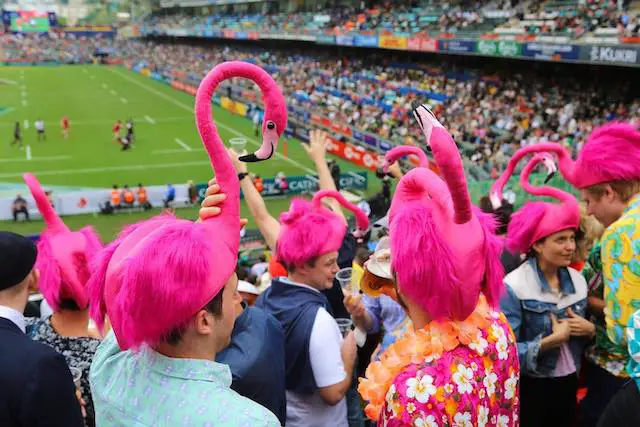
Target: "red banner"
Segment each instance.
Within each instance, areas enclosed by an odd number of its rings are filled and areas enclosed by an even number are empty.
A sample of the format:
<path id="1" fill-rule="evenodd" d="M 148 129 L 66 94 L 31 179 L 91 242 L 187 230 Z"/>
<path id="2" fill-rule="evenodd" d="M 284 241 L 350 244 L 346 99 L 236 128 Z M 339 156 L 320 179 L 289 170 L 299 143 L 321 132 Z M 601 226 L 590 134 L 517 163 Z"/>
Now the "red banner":
<path id="1" fill-rule="evenodd" d="M 248 37 L 248 39 L 253 40 L 259 40 L 260 38 L 260 33 L 255 31 L 251 31 L 247 33 Z"/>
<path id="2" fill-rule="evenodd" d="M 176 89 L 187 93 L 193 96 L 195 96 L 197 91 L 197 88 L 191 85 L 185 84 L 179 81 L 175 80 L 171 82 L 171 86 Z"/>
<path id="3" fill-rule="evenodd" d="M 419 37 L 409 38 L 407 48 L 410 50 L 432 52 L 436 52 L 438 46 L 437 39 L 428 39 Z"/>
<path id="4" fill-rule="evenodd" d="M 235 31 L 233 30 L 223 30 L 223 37 L 226 38 L 234 39 L 235 37 Z"/>
<path id="5" fill-rule="evenodd" d="M 329 119 L 325 117 L 314 114 L 312 114 L 311 119 L 312 123 L 322 126 L 338 134 L 346 136 L 350 138 L 353 136 L 352 128 L 348 125 L 335 122 L 333 122 Z"/>
<path id="6" fill-rule="evenodd" d="M 380 166 L 383 156 L 356 145 L 342 142 L 330 137 L 329 137 L 330 144 L 327 151 L 355 164 L 362 166 L 374 171 Z"/>

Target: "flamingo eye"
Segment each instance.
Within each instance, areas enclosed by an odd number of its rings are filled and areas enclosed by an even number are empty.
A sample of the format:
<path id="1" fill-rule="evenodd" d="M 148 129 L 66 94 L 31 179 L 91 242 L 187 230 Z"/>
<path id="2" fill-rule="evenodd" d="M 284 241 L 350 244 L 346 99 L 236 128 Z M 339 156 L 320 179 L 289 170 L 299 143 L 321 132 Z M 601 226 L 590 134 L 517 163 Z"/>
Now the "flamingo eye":
<path id="1" fill-rule="evenodd" d="M 266 126 L 268 130 L 274 130 L 275 128 L 276 127 L 274 122 L 270 121 L 269 121 Z"/>

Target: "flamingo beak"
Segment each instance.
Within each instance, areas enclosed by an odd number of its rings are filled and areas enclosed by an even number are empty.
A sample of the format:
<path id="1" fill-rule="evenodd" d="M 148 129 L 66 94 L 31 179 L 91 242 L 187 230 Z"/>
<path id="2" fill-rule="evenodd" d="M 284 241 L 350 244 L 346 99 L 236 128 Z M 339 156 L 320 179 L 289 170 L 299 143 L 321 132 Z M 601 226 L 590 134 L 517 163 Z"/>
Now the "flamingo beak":
<path id="1" fill-rule="evenodd" d="M 254 153 L 242 156 L 238 160 L 249 163 L 258 162 L 270 159 L 274 154 L 279 136 L 274 122 L 268 121 L 266 124 L 263 134 L 263 141 L 261 147 Z"/>

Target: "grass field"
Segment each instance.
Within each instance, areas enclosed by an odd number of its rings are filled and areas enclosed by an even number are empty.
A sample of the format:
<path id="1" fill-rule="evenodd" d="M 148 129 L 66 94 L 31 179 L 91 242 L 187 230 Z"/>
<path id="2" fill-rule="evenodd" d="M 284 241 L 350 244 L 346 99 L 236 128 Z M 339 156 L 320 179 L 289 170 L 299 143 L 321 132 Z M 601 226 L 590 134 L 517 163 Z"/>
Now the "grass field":
<path id="1" fill-rule="evenodd" d="M 4 188 L 3 196 L 12 198 L 14 189 L 26 193 L 26 187 L 16 189 L 15 184 L 22 184 L 22 173 L 33 172 L 45 186 L 55 186 L 57 192 L 65 188 L 101 188 L 127 184 L 163 185 L 169 183 L 183 183 L 189 180 L 204 182 L 211 178 L 212 172 L 195 127 L 193 111 L 194 97 L 120 67 L 94 66 L 63 66 L 59 67 L 0 67 L 0 188 Z M 288 146 L 288 158 L 279 155 L 274 159 L 251 166 L 250 170 L 269 178 L 281 170 L 288 175 L 302 175 L 314 173 L 313 166 L 298 141 L 290 140 Z M 64 218 L 73 229 L 92 223 L 108 241 L 123 225 L 157 213 L 151 212 L 108 216 L 84 215 Z M 254 150 L 260 142 L 254 136 L 251 121 L 214 106 L 214 118 L 224 141 L 241 135 L 249 140 L 248 149 Z M 112 142 L 111 127 L 118 118 L 124 121 L 130 118 L 135 121 L 136 143 L 133 150 L 121 152 L 119 146 Z M 21 233 L 36 233 L 42 229 L 42 222 L 22 223 L 0 222 L 0 229 L 7 229 Z M 13 127 L 17 120 L 23 128 L 23 149 L 9 145 L 13 139 Z M 33 123 L 39 118 L 45 121 L 47 141 L 38 143 Z M 268 200 L 269 211 L 274 215 L 286 209 L 289 200 Z M 63 140 L 59 121 L 66 115 L 71 120 L 70 140 Z M 340 160 L 342 171 L 362 170 L 352 164 Z M 180 209 L 178 215 L 195 218 L 196 209 Z M 378 190 L 378 181 L 371 173 L 369 194 Z"/>

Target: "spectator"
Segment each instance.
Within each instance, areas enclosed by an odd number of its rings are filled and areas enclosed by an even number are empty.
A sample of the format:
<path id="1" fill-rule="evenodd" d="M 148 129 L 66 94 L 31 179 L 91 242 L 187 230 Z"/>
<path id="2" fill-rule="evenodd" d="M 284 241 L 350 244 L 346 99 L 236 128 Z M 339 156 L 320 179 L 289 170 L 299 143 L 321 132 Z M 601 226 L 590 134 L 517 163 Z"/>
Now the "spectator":
<path id="1" fill-rule="evenodd" d="M 195 204 L 198 200 L 198 198 L 197 189 L 192 180 L 187 181 L 188 189 L 188 199 L 190 204 Z"/>
<path id="2" fill-rule="evenodd" d="M 239 292 L 242 299 L 245 304 L 250 307 L 254 305 L 257 298 L 260 294 L 258 288 L 254 285 L 244 280 L 239 280 L 238 288 L 238 292 Z"/>
<path id="3" fill-rule="evenodd" d="M 80 405 L 75 395 L 75 388 L 71 374 L 63 356 L 47 346 L 30 340 L 25 333 L 25 321 L 22 314 L 27 303 L 30 290 L 37 289 L 39 276 L 38 270 L 34 268 L 37 252 L 35 245 L 26 238 L 10 232 L 0 232 L 0 382 L 2 386 L 0 390 L 0 424 L 4 427 L 35 426 L 61 426 L 80 427 L 84 426 Z"/>
<path id="4" fill-rule="evenodd" d="M 12 209 L 13 221 L 16 222 L 19 214 L 24 214 L 26 220 L 30 222 L 30 214 L 29 216 L 27 201 L 18 193 L 12 204 Z"/>
<path id="5" fill-rule="evenodd" d="M 165 198 L 163 200 L 164 206 L 165 208 L 169 208 L 171 204 L 175 199 L 176 195 L 176 191 L 174 186 L 172 184 L 168 184 L 167 186 L 167 190 L 165 194 Z"/>
<path id="6" fill-rule="evenodd" d="M 146 210 L 150 209 L 152 207 L 149 201 L 147 191 L 141 183 L 138 184 L 137 195 L 137 199 L 139 206 Z"/>
<path id="7" fill-rule="evenodd" d="M 241 395 L 248 398 L 270 410 L 278 419 L 281 425 L 285 425 L 286 417 L 285 366 L 284 336 L 279 324 L 274 318 L 246 301 L 236 305 L 236 318 L 232 332 L 230 345 L 216 355 L 216 362 L 230 366 L 233 379 L 231 388 Z M 254 286 L 239 280 L 238 291 L 242 294 L 252 287 L 251 292 L 257 291 Z M 251 293 L 254 299 L 257 296 Z"/>
<path id="8" fill-rule="evenodd" d="M 269 265 L 266 261 L 266 256 L 262 254 L 259 258 L 259 262 L 255 264 L 251 267 L 251 273 L 253 276 L 258 278 L 267 271 Z"/>
<path id="9" fill-rule="evenodd" d="M 219 213 L 221 222 L 207 220 L 213 212 L 206 198 L 199 216 L 207 225 L 160 216 L 128 228 L 99 256 L 96 273 L 91 278 L 88 288 L 98 290 L 92 294 L 93 317 L 100 327 L 108 312 L 113 328 L 98 349 L 91 368 L 90 378 L 98 425 L 164 424 L 169 425 L 187 424 L 196 425 L 223 423 L 229 426 L 280 426 L 275 415 L 256 403 L 239 395 L 231 389 L 232 376 L 228 366 L 215 362 L 216 355 L 229 345 L 238 304 L 237 277 L 234 273 L 235 259 L 238 250 L 237 229 L 229 231 L 229 224 L 241 220 L 224 211 Z M 117 290 L 114 295 L 102 292 L 113 284 Z M 129 273 L 111 275 L 113 271 L 120 272 L 125 267 Z M 218 201 L 221 196 L 211 196 Z"/>

